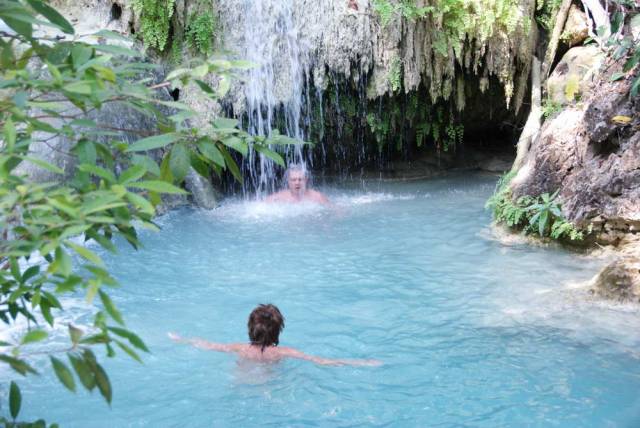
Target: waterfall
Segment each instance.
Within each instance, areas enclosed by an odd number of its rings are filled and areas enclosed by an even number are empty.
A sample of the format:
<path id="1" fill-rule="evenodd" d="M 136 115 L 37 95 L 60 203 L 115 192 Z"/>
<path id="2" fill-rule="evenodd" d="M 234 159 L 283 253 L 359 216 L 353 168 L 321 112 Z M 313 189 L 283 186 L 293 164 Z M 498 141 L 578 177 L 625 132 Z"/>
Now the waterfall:
<path id="1" fill-rule="evenodd" d="M 308 135 L 304 130 L 310 123 L 304 112 L 309 110 L 309 89 L 310 63 L 309 46 L 301 41 L 299 25 L 294 18 L 293 0 L 245 0 L 243 4 L 244 10 L 244 36 L 240 54 L 244 58 L 257 66 L 249 70 L 244 87 L 244 94 L 246 102 L 247 129 L 252 135 L 269 136 L 274 128 L 288 136 L 304 141 Z M 243 189 L 245 194 L 254 190 L 259 196 L 276 190 L 278 166 L 271 160 L 255 152 L 251 151 L 244 165 L 246 181 Z M 298 163 L 310 167 L 311 160 L 301 145 L 284 148 L 275 148 L 282 153 L 286 163 Z"/>

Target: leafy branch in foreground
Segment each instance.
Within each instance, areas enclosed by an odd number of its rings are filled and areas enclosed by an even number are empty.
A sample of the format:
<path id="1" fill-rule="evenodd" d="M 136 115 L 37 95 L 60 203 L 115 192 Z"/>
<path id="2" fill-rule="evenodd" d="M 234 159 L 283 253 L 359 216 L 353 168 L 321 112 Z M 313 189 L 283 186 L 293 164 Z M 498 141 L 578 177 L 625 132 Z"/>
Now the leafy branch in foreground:
<path id="1" fill-rule="evenodd" d="M 83 243 L 89 240 L 108 252 L 115 252 L 114 238 L 120 236 L 136 249 L 140 246 L 137 228 L 157 229 L 153 221 L 162 194 L 184 194 L 181 184 L 190 168 L 205 176 L 228 172 L 243 180 L 232 154 L 246 155 L 251 147 L 283 166 L 282 157 L 270 149 L 268 144 L 288 144 L 296 141 L 279 136 L 271 140 L 255 138 L 237 128 L 235 119 L 217 118 L 205 126 L 193 128 L 188 121 L 197 114 L 182 103 L 167 101 L 162 92 L 179 80 L 184 84 L 194 83 L 207 96 L 215 101 L 226 93 L 235 69 L 245 64 L 216 59 L 176 72 L 156 84 L 148 77 L 155 66 L 135 60 L 142 56 L 120 35 L 104 31 L 95 34 L 109 44 L 93 44 L 75 37 L 72 25 L 53 8 L 40 0 L 0 0 L 0 17 L 12 31 L 4 31 L 0 40 L 0 225 L 0 321 L 5 324 L 25 323 L 27 331 L 0 343 L 0 360 L 22 376 L 36 373 L 32 361 L 48 355 L 54 374 L 67 389 L 75 392 L 77 381 L 89 391 L 96 389 L 110 403 L 113 395 L 110 381 L 93 349 L 99 345 L 110 358 L 118 349 L 140 362 L 139 352 L 149 352 L 143 340 L 127 328 L 123 318 L 107 291 L 117 284 L 99 254 Z M 81 295 L 94 305 L 93 324 L 81 327 L 68 324 L 69 345 L 59 350 L 47 341 L 64 308 L 60 297 Z M 106 106 L 136 112 L 155 125 L 141 129 L 116 127 L 104 114 Z M 10 419 L 0 419 L 7 425 L 16 424 L 22 402 L 18 383 L 4 379 L 9 391 Z M 71 159 L 74 167 L 64 169 L 37 153 L 42 145 Z M 46 171 L 50 177 L 46 182 L 32 180 L 34 168 Z M 217 74 L 219 85 L 213 88 L 202 79 L 211 74 Z M 138 139 L 132 144 L 123 143 L 124 137 Z M 44 421 L 36 421 L 33 426 L 45 426 Z"/>

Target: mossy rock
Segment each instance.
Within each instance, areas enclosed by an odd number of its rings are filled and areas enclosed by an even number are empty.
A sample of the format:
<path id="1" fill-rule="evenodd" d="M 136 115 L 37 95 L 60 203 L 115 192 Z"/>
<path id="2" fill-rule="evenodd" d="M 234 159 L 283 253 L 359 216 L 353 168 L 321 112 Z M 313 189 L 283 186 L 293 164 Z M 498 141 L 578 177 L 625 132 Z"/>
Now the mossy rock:
<path id="1" fill-rule="evenodd" d="M 548 98 L 555 103 L 566 105 L 579 99 L 584 99 L 589 92 L 594 78 L 605 56 L 596 45 L 583 46 L 575 47 L 568 50 L 556 67 L 547 81 L 547 90 Z"/>

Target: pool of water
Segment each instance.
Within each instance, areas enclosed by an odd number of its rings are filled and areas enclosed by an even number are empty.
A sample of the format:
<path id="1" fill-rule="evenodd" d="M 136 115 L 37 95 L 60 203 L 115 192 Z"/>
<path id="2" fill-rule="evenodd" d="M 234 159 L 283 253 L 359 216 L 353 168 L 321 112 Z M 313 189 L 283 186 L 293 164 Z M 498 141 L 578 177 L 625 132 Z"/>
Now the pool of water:
<path id="1" fill-rule="evenodd" d="M 141 232 L 145 248 L 137 252 L 121 244 L 119 256 L 104 255 L 123 287 L 110 291 L 114 300 L 125 315 L 128 327 L 140 334 L 151 349 L 142 366 L 124 355 L 104 361 L 115 390 L 111 409 L 96 392 L 70 394 L 49 374 L 22 380 L 24 416 L 60 422 L 63 427 L 392 426 L 468 427 L 640 427 L 640 312 L 634 307 L 594 301 L 582 285 L 603 263 L 557 249 L 503 243 L 493 238 L 483 204 L 494 188 L 495 176 L 469 175 L 429 181 L 406 183 L 360 183 L 325 189 L 336 205 L 328 209 L 315 206 L 279 206 L 232 200 L 216 211 L 179 210 L 159 218 L 161 233 Z M 245 342 L 247 315 L 257 303 L 275 303 L 287 318 L 280 344 L 322 356 L 336 358 L 377 358 L 385 363 L 380 367 L 325 367 L 294 359 L 270 365 L 238 360 L 232 355 L 206 351 L 169 341 L 167 331 L 223 342 Z M 65 320 L 88 324 L 92 309 L 78 297 L 64 300 L 70 310 Z M 61 324 L 55 332 L 63 340 L 66 327 Z"/>

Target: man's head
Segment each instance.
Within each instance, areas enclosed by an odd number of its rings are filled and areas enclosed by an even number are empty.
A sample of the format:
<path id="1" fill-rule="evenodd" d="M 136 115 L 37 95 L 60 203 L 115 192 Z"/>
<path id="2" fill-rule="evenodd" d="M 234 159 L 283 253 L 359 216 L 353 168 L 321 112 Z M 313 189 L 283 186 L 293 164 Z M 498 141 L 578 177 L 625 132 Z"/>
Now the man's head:
<path id="1" fill-rule="evenodd" d="M 287 184 L 288 189 L 295 195 L 298 196 L 302 195 L 306 190 L 308 179 L 308 175 L 306 169 L 303 165 L 295 164 L 290 165 L 285 173 L 285 177 Z"/>
<path id="2" fill-rule="evenodd" d="M 269 346 L 277 346 L 279 342 L 279 334 L 284 328 L 284 318 L 277 307 L 271 304 L 261 304 L 251 312 L 248 321 L 248 331 L 250 340 L 252 345 L 261 346 L 262 351 Z"/>

